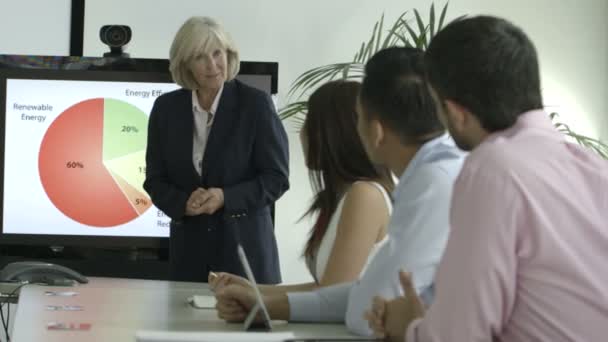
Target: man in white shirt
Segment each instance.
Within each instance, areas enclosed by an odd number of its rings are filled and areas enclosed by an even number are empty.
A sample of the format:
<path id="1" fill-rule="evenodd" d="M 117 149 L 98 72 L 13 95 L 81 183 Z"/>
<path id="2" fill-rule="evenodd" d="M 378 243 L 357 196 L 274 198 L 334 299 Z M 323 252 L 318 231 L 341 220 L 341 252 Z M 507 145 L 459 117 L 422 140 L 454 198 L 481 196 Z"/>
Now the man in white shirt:
<path id="1" fill-rule="evenodd" d="M 363 318 L 364 312 L 370 308 L 374 296 L 393 298 L 401 295 L 397 270 L 407 269 L 415 275 L 417 292 L 430 304 L 433 297 L 433 285 L 434 275 L 446 243 L 449 229 L 448 220 L 452 185 L 461 168 L 464 156 L 447 134 L 438 118 L 435 105 L 425 78 L 421 51 L 413 48 L 389 48 L 378 53 L 368 62 L 359 100 L 359 132 L 370 158 L 374 161 L 389 167 L 394 174 L 400 175 L 399 183 L 394 192 L 394 210 L 388 229 L 388 241 L 379 251 L 358 281 L 324 288 L 310 292 L 265 295 L 264 300 L 272 318 L 303 322 L 346 322 L 350 330 L 361 335 L 372 335 L 371 331 Z M 242 321 L 255 302 L 253 291 L 241 285 L 232 284 L 218 289 L 216 294 L 219 317 L 229 321 Z"/>

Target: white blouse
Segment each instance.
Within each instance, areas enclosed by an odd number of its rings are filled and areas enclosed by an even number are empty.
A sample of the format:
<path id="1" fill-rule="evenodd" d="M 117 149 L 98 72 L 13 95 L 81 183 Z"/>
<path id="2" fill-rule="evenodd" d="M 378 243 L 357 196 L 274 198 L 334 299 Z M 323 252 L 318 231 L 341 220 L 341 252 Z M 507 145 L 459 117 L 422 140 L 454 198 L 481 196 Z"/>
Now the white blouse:
<path id="1" fill-rule="evenodd" d="M 332 216 L 329 222 L 328 227 L 325 233 L 317 251 L 313 256 L 312 260 L 308 259 L 306 261 L 309 270 L 317 283 L 322 279 L 336 239 L 338 226 L 344 202 L 346 196 L 343 196 L 340 200 L 335 211 Z M 367 183 L 376 187 L 382 193 L 390 216 L 392 213 L 392 202 L 390 196 L 384 187 L 378 183 L 366 181 Z M 383 239 L 375 244 L 370 252 L 365 265 L 361 272 L 362 275 L 378 249 L 386 242 L 387 238 L 386 235 Z"/>
<path id="2" fill-rule="evenodd" d="M 210 109 L 209 112 L 203 109 L 198 100 L 197 91 L 192 89 L 192 106 L 194 122 L 193 137 L 193 157 L 192 155 L 193 164 L 200 177 L 202 174 L 202 165 L 208 138 L 215 114 L 216 114 L 220 99 L 223 92 L 223 84 L 215 97 Z"/>

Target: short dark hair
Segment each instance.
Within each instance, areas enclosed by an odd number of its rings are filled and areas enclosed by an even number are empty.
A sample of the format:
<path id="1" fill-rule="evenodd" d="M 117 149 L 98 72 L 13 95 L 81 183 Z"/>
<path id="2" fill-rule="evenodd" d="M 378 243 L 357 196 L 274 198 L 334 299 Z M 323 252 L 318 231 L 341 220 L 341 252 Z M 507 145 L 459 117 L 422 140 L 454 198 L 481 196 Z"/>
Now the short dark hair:
<path id="1" fill-rule="evenodd" d="M 429 80 L 441 98 L 451 100 L 465 107 L 479 119 L 483 128 L 491 132 L 509 128 L 515 123 L 519 115 L 530 110 L 543 108 L 538 60 L 534 45 L 522 30 L 506 20 L 489 16 L 478 16 L 452 22 L 439 32 L 432 40 L 426 52 L 426 59 Z"/>
<path id="2" fill-rule="evenodd" d="M 417 144 L 422 143 L 437 135 L 442 134 L 445 130 L 438 116 L 436 104 L 430 92 L 427 82 L 424 68 L 423 51 L 415 48 L 405 47 L 391 47 L 378 52 L 369 60 L 365 67 L 365 74 L 360 94 L 360 103 L 368 115 L 368 119 L 375 118 L 390 127 L 399 137 L 403 144 Z"/>

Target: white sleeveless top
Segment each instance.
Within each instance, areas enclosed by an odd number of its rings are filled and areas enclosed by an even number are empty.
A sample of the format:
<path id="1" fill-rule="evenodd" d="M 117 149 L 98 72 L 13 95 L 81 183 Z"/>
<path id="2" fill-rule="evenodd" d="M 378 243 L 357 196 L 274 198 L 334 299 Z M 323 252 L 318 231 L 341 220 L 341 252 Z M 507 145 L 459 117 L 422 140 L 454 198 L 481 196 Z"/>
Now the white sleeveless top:
<path id="1" fill-rule="evenodd" d="M 340 200 L 335 211 L 332 216 L 329 222 L 328 227 L 319 246 L 319 247 L 312 260 L 306 260 L 307 265 L 317 284 L 322 278 L 324 273 L 330 256 L 336 239 L 338 226 L 339 221 L 346 196 L 343 196 Z M 390 217 L 393 208 L 390 196 L 381 184 L 374 182 L 366 181 L 364 182 L 376 187 L 383 195 Z M 365 270 L 370 262 L 379 249 L 386 241 L 388 234 L 383 239 L 375 244 L 372 248 L 363 269 L 362 268 L 361 275 Z"/>

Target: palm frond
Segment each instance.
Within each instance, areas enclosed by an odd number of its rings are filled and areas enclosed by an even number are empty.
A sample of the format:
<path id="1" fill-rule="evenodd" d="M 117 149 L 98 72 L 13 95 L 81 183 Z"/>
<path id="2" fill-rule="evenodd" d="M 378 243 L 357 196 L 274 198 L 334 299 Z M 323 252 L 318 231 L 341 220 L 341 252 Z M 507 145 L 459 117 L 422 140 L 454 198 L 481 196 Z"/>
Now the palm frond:
<path id="1" fill-rule="evenodd" d="M 384 24 L 384 13 L 381 17 L 381 19 L 378 28 L 376 38 L 376 44 L 374 49 L 374 53 L 380 50 L 380 43 L 382 35 Z"/>
<path id="2" fill-rule="evenodd" d="M 361 56 L 363 56 L 365 49 L 366 44 L 363 42 L 362 41 L 360 49 L 355 55 L 353 59 L 356 62 L 361 62 Z"/>
<path id="3" fill-rule="evenodd" d="M 410 11 L 404 11 L 395 21 L 390 28 L 385 30 L 385 17 L 384 13 L 374 24 L 370 37 L 361 43 L 351 62 L 336 63 L 313 68 L 303 73 L 293 82 L 287 95 L 288 100 L 293 98 L 296 102 L 290 103 L 279 111 L 281 119 L 303 120 L 307 112 L 306 101 L 299 100 L 322 84 L 335 79 L 361 80 L 363 76 L 365 63 L 376 53 L 381 50 L 393 46 L 414 46 L 421 49 L 426 49 L 429 39 L 442 27 L 447 11 L 447 2 L 443 8 L 439 19 L 439 23 L 436 27 L 435 7 L 432 3 L 429 14 L 429 25 L 425 24 L 417 9 L 413 10 L 415 25 L 409 26 L 407 17 Z M 411 27 L 416 27 L 416 30 Z"/>
<path id="4" fill-rule="evenodd" d="M 556 119 L 559 115 L 555 112 L 550 114 L 550 118 L 553 122 L 557 130 L 576 141 L 580 145 L 589 148 L 598 154 L 604 159 L 608 159 L 608 144 L 605 143 L 598 139 L 596 139 L 576 133 L 566 124 L 562 122 L 556 121 Z"/>
<path id="5" fill-rule="evenodd" d="M 374 44 L 377 39 L 377 35 L 382 33 L 378 29 L 383 21 L 384 15 L 382 15 L 381 19 L 375 23 L 373 29 L 371 37 L 366 41 L 368 42 L 363 42 L 362 47 L 363 49 L 358 52 L 355 56 L 353 60 L 355 62 L 361 63 L 365 63 L 369 57 L 370 53 L 373 53 Z"/>
<path id="6" fill-rule="evenodd" d="M 439 23 L 438 22 L 437 32 L 439 32 L 443 27 L 444 22 L 448 7 L 449 3 L 449 0 L 444 6 L 444 7 L 440 16 Z"/>
<path id="7" fill-rule="evenodd" d="M 342 72 L 342 79 L 347 79 L 349 75 L 349 73 L 351 69 L 351 64 L 348 64 L 344 66 L 341 72 Z"/>
<path id="8" fill-rule="evenodd" d="M 337 78 L 353 80 L 360 80 L 363 76 L 365 63 L 378 51 L 393 46 L 400 46 L 415 47 L 425 50 L 429 43 L 444 26 L 448 8 L 450 2 L 446 2 L 442 9 L 437 22 L 434 3 L 431 4 L 429 13 L 428 24 L 425 24 L 418 10 L 413 9 L 415 25 L 410 25 L 406 17 L 409 12 L 405 11 L 398 17 L 389 30 L 384 33 L 385 18 L 383 13 L 378 21 L 374 24 L 371 36 L 367 40 L 363 41 L 354 56 L 352 62 L 336 63 L 313 68 L 300 75 L 293 83 L 288 93 L 288 99 L 296 95 L 296 101 L 288 104 L 279 111 L 279 117 L 283 120 L 290 119 L 298 130 L 302 127 L 308 110 L 308 102 L 299 98 L 321 84 Z M 550 117 L 558 130 L 575 141 L 580 145 L 591 149 L 604 158 L 608 160 L 608 144 L 600 140 L 576 133 L 566 124 L 556 120 L 559 114 L 551 112 Z M 467 17 L 463 14 L 452 21 L 457 21 Z"/>
<path id="9" fill-rule="evenodd" d="M 364 59 L 361 61 L 364 63 L 373 55 L 374 51 L 374 44 L 376 37 L 376 36 L 379 32 L 378 27 L 379 29 L 379 23 L 377 22 L 374 27 L 372 35 L 369 40 L 368 43 L 366 50 L 364 54 Z"/>
<path id="10" fill-rule="evenodd" d="M 403 33 L 399 32 L 394 34 L 395 38 L 394 37 L 395 40 L 393 44 L 390 46 L 397 46 L 399 42 L 400 43 L 404 46 L 406 47 L 410 47 L 412 46 L 411 42 Z"/>
<path id="11" fill-rule="evenodd" d="M 420 48 L 424 50 L 428 46 L 426 34 L 427 32 L 428 26 L 425 25 L 419 13 L 415 8 L 414 11 L 415 17 L 419 32 L 419 40 L 421 41 L 421 45 Z"/>
<path id="12" fill-rule="evenodd" d="M 353 72 L 362 72 L 362 67 L 360 63 L 349 62 L 347 63 L 339 63 L 331 64 L 311 69 L 305 72 L 296 79 L 289 90 L 287 97 L 291 98 L 296 94 L 298 94 L 297 98 L 311 89 L 315 88 L 319 85 L 335 78 L 337 74 L 345 72 L 346 68 L 348 73 Z"/>
<path id="13" fill-rule="evenodd" d="M 429 27 L 430 31 L 429 42 L 434 37 L 435 33 L 435 12 L 434 3 L 432 3 L 431 6 L 429 16 Z"/>
<path id="14" fill-rule="evenodd" d="M 283 120 L 296 117 L 299 115 L 306 115 L 308 108 L 308 101 L 298 101 L 296 102 L 290 103 L 281 109 L 278 114 L 280 119 Z"/>
<path id="15" fill-rule="evenodd" d="M 414 46 L 420 49 L 424 49 L 424 42 L 425 38 L 420 34 L 417 33 L 408 23 L 404 21 L 403 24 L 405 28 L 410 36 L 411 40 L 414 42 Z"/>
<path id="16" fill-rule="evenodd" d="M 300 115 L 292 117 L 291 121 L 294 123 L 294 127 L 296 130 L 296 132 L 299 132 L 304 125 L 305 119 L 306 118 L 305 115 Z"/>
<path id="17" fill-rule="evenodd" d="M 388 31 L 383 44 L 382 45 L 381 49 L 387 48 L 391 46 L 395 46 L 402 36 L 401 32 L 402 30 L 402 26 L 401 22 L 408 12 L 409 11 L 405 11 L 399 16 L 389 31 Z M 403 44 L 407 42 L 402 40 Z"/>

